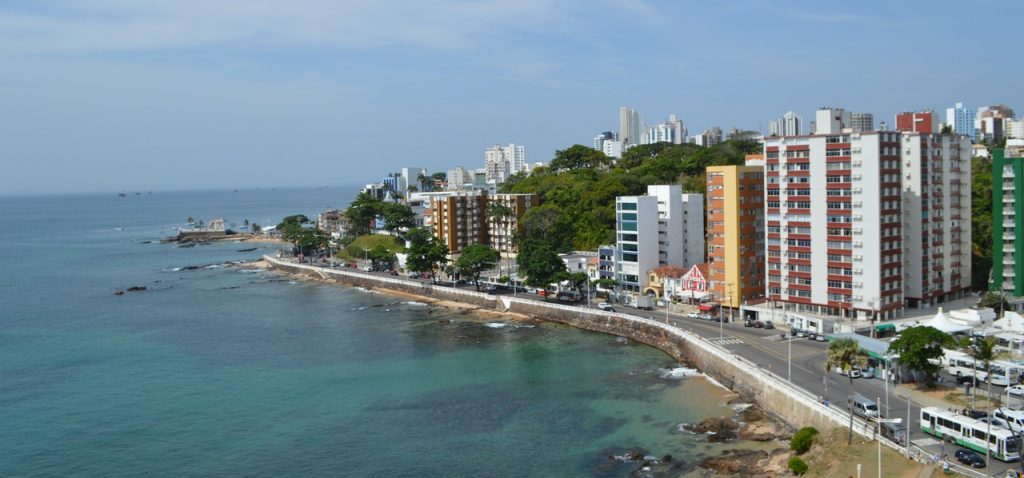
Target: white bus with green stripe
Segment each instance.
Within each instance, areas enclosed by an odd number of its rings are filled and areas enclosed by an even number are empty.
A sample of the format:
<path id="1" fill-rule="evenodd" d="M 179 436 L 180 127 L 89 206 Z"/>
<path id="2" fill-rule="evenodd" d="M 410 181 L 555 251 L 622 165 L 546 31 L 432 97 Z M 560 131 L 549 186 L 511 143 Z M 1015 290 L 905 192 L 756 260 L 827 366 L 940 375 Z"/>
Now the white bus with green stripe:
<path id="1" fill-rule="evenodd" d="M 921 408 L 920 419 L 920 424 L 922 431 L 958 445 L 983 453 L 987 452 L 992 456 L 1003 461 L 1015 461 L 1020 459 L 1020 438 L 1016 436 L 1010 431 L 1000 427 L 992 426 L 984 422 L 948 410 L 935 407 Z"/>

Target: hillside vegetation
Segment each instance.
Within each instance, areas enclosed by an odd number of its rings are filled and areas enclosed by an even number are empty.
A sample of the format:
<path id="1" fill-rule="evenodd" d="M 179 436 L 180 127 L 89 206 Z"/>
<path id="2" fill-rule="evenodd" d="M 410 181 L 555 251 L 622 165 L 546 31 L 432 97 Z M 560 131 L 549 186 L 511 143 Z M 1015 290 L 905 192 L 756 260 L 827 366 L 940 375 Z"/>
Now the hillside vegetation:
<path id="1" fill-rule="evenodd" d="M 523 221 L 523 239 L 540 239 L 559 251 L 595 249 L 599 245 L 614 242 L 616 196 L 645 194 L 648 184 L 680 184 L 685 192 L 705 194 L 705 168 L 709 166 L 743 164 L 745 154 L 759 153 L 761 149 L 759 142 L 730 140 L 708 148 L 691 144 L 677 145 L 665 143 L 637 146 L 626 151 L 621 159 L 614 162 L 602 153 L 586 146 L 578 145 L 558 151 L 548 166 L 535 169 L 530 175 L 516 174 L 502 186 L 502 193 L 537 193 L 541 199 L 541 206 L 530 209 Z"/>

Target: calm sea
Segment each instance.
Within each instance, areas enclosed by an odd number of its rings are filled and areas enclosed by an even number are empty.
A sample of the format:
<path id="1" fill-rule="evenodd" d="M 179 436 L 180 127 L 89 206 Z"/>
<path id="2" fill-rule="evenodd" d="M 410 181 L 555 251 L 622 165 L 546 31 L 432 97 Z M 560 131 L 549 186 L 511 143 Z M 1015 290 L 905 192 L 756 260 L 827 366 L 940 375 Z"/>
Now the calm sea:
<path id="1" fill-rule="evenodd" d="M 329 206 L 343 206 L 355 191 L 351 188 L 113 195 L 0 197 L 0 476 L 379 476 L 384 477 L 475 476 L 625 476 L 635 466 L 606 458 L 634 447 L 692 462 L 700 455 L 719 452 L 700 437 L 678 431 L 678 424 L 729 413 L 717 400 L 720 391 L 703 379 L 667 378 L 661 368 L 674 365 L 667 355 L 646 346 L 625 345 L 611 337 L 554 326 L 522 327 L 486 322 L 386 296 L 344 287 L 295 282 L 273 274 L 222 266 L 226 261 L 253 260 L 276 245 L 227 243 L 186 248 L 151 242 L 171 234 L 187 217 L 270 224 L 291 213 L 313 214 Z M 148 290 L 115 296 L 114 290 L 144 285 Z"/>

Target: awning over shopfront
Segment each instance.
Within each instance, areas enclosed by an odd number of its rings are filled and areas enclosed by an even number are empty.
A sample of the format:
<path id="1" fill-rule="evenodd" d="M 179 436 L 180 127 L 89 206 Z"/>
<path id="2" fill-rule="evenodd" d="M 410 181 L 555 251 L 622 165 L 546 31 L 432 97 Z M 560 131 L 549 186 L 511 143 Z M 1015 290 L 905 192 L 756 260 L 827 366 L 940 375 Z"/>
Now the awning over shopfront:
<path id="1" fill-rule="evenodd" d="M 884 334 L 886 333 L 895 332 L 896 328 L 895 324 L 891 324 L 885 323 L 887 324 L 880 324 L 875 326 L 876 333 Z"/>
<path id="2" fill-rule="evenodd" d="M 699 311 L 710 311 L 715 309 L 720 305 L 717 303 L 706 303 L 698 306 Z"/>

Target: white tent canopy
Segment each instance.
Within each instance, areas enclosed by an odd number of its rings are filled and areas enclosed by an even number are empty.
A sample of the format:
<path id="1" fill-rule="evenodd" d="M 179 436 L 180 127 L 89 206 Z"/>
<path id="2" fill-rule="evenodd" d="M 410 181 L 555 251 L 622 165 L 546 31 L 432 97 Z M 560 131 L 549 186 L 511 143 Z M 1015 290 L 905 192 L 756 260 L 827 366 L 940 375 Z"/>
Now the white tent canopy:
<path id="1" fill-rule="evenodd" d="M 942 308 L 939 308 L 938 313 L 932 318 L 921 322 L 920 325 L 933 327 L 943 332 L 951 333 L 964 332 L 973 328 L 970 326 L 957 324 L 949 319 L 944 312 Z"/>
<path id="2" fill-rule="evenodd" d="M 1019 333 L 1024 332 L 1024 317 L 1015 312 L 1007 311 L 1002 318 L 993 322 L 993 327 L 1000 329 Z"/>

